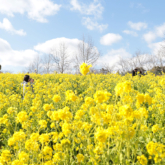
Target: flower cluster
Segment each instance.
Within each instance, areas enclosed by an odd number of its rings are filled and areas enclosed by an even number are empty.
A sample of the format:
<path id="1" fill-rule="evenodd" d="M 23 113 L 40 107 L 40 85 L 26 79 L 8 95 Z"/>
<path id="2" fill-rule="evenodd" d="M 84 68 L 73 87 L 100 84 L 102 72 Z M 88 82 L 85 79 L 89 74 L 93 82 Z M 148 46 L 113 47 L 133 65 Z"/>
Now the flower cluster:
<path id="1" fill-rule="evenodd" d="M 96 165 L 105 164 L 112 164 L 121 165 L 132 164 L 136 165 L 159 164 L 165 164 L 165 131 L 164 126 L 165 106 L 164 102 L 165 98 L 165 80 L 164 75 L 156 77 L 150 73 L 145 76 L 131 78 L 133 77 L 128 73 L 124 76 L 117 74 L 109 74 L 105 75 L 99 74 L 87 74 L 90 70 L 90 66 L 84 63 L 80 67 L 80 72 L 86 76 L 65 74 L 30 74 L 35 80 L 33 92 L 30 88 L 22 99 L 23 90 L 21 84 L 24 74 L 0 74 L 0 165 L 36 165 L 41 164 L 46 165 L 81 164 L 92 164 Z"/>
<path id="2" fill-rule="evenodd" d="M 87 65 L 86 63 L 82 63 L 80 66 L 80 72 L 84 75 L 85 75 L 89 72 L 91 67 L 93 66 L 91 65 Z"/>

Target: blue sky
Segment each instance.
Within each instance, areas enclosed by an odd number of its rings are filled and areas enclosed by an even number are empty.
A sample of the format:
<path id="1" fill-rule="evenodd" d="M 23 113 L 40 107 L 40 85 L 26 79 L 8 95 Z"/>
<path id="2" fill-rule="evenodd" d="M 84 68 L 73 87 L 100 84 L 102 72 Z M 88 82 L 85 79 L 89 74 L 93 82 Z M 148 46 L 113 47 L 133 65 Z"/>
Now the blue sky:
<path id="1" fill-rule="evenodd" d="M 79 42 L 82 38 L 83 33 L 86 36 L 90 35 L 92 38 L 97 49 L 101 51 L 102 55 L 98 62 L 98 66 L 104 63 L 108 63 L 111 65 L 117 61 L 118 56 L 122 56 L 125 58 L 129 58 L 138 50 L 150 54 L 155 53 L 159 46 L 165 38 L 165 22 L 164 17 L 165 13 L 164 8 L 165 4 L 164 0 L 155 1 L 141 0 L 115 0 L 45 0 L 0 0 L 0 25 L 0 62 L 4 70 L 10 70 L 15 73 L 21 71 L 38 55 L 49 52 L 50 46 L 45 42 L 49 42 L 51 46 L 57 44 L 59 42 L 67 40 L 68 47 L 72 46 L 71 51 L 76 51 L 76 46 L 75 42 Z"/>

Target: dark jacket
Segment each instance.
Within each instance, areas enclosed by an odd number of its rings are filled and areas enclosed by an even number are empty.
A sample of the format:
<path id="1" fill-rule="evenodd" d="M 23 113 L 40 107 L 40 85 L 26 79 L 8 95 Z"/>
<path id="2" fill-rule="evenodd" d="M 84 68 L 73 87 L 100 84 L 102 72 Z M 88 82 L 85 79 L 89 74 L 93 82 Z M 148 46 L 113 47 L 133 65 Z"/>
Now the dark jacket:
<path id="1" fill-rule="evenodd" d="M 132 72 L 132 76 L 136 76 L 137 74 L 138 73 L 133 70 Z"/>

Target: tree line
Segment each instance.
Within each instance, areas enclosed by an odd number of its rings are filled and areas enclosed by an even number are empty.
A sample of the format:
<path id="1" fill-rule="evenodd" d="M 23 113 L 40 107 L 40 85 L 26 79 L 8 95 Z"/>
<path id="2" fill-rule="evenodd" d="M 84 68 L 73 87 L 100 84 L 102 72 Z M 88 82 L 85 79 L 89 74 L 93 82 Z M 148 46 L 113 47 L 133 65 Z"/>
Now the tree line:
<path id="1" fill-rule="evenodd" d="M 40 74 L 45 73 L 45 74 L 54 72 L 63 73 L 73 73 L 73 70 L 75 73 L 79 73 L 79 68 L 80 64 L 85 63 L 95 65 L 100 56 L 100 52 L 98 50 L 94 45 L 93 41 L 91 37 L 87 37 L 87 38 L 83 36 L 82 40 L 81 40 L 77 46 L 77 50 L 75 54 L 73 56 L 68 50 L 68 48 L 65 42 L 59 43 L 56 47 L 51 49 L 49 54 L 46 54 L 42 56 L 42 57 L 38 55 L 29 65 L 27 68 L 25 68 L 24 72 L 35 73 L 33 72 L 38 73 Z"/>
<path id="2" fill-rule="evenodd" d="M 100 51 L 94 46 L 94 43 L 91 37 L 87 37 L 83 36 L 82 39 L 77 46 L 77 50 L 75 54 L 71 55 L 65 42 L 60 43 L 59 45 L 54 48 L 51 49 L 49 54 L 46 54 L 42 56 L 38 56 L 31 62 L 27 68 L 25 68 L 24 72 L 44 74 L 42 73 L 51 73 L 55 72 L 60 73 L 79 73 L 79 68 L 80 64 L 84 63 L 91 64 L 94 66 L 96 66 L 98 60 L 101 55 Z M 138 68 L 141 70 L 146 71 L 152 71 L 156 73 L 158 71 L 163 72 L 161 71 L 165 72 L 165 46 L 161 45 L 160 49 L 159 50 L 158 49 L 156 54 L 148 54 L 140 51 L 140 50 L 136 51 L 134 55 L 133 54 L 131 58 L 126 58 L 122 57 L 122 53 L 118 58 L 119 58 L 118 62 L 114 63 L 115 64 L 109 66 L 108 61 L 103 64 L 102 63 L 101 69 L 93 68 L 92 67 L 92 72 L 97 73 L 108 73 L 117 72 L 121 74 L 125 74 L 132 71 L 133 69 Z"/>

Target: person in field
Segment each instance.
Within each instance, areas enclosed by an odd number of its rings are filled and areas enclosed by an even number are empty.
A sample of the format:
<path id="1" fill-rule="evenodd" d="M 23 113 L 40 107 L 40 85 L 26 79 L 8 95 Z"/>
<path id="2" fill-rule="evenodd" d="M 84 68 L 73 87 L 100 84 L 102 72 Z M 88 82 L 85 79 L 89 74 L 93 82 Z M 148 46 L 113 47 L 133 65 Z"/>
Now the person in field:
<path id="1" fill-rule="evenodd" d="M 140 69 L 139 74 L 140 78 L 142 75 L 142 71 Z"/>
<path id="2" fill-rule="evenodd" d="M 137 74 L 137 68 L 135 68 L 132 72 L 132 76 L 136 76 Z"/>
<path id="3" fill-rule="evenodd" d="M 29 75 L 25 75 L 23 81 L 22 85 L 23 83 L 23 99 L 25 95 L 25 88 L 28 87 L 28 82 L 29 82 L 33 93 L 35 91 L 33 89 L 34 79 L 30 78 L 30 76 Z"/>

